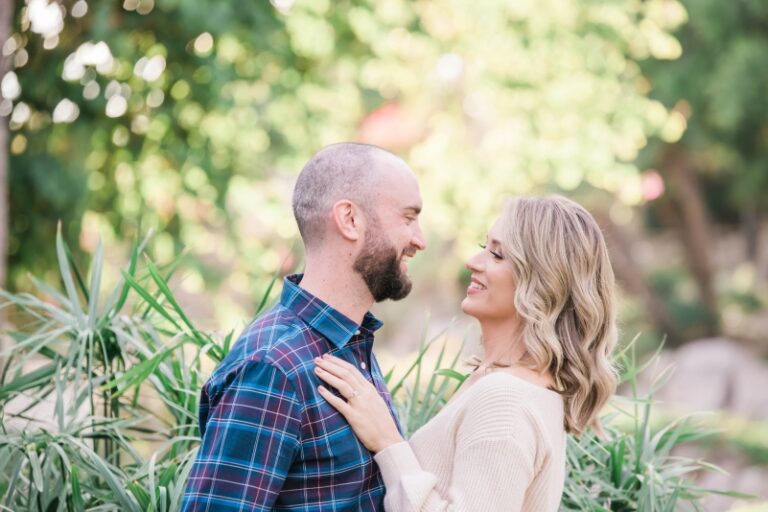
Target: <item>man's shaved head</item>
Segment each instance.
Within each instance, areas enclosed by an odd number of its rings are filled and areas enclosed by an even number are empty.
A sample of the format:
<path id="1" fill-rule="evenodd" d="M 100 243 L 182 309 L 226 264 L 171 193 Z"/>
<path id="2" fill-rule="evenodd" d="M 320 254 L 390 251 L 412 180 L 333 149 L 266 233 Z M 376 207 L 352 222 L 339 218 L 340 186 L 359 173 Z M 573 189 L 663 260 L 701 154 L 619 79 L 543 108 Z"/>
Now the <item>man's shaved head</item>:
<path id="1" fill-rule="evenodd" d="M 293 197 L 293 210 L 305 247 L 309 248 L 321 242 L 327 226 L 328 215 L 333 205 L 339 200 L 348 199 L 367 211 L 372 207 L 373 193 L 380 178 L 381 163 L 398 162 L 407 167 L 398 157 L 379 147 L 366 144 L 346 142 L 327 146 L 314 155 L 302 170 L 295 185 Z"/>

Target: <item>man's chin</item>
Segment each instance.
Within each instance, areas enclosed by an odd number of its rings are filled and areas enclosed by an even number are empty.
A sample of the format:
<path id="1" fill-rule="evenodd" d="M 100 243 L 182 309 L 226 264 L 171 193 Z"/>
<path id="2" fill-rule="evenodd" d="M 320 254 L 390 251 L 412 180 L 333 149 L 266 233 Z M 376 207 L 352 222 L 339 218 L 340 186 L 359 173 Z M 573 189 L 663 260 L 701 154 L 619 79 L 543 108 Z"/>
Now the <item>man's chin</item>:
<path id="1" fill-rule="evenodd" d="M 388 300 L 398 301 L 403 299 L 409 295 L 412 289 L 412 282 L 406 276 L 401 276 L 398 287 L 389 289 L 386 293 L 379 294 L 378 298 L 374 293 L 374 298 L 376 302 L 381 302 Z"/>
<path id="2" fill-rule="evenodd" d="M 412 287 L 410 283 L 409 281 L 409 284 L 402 291 L 392 298 L 393 301 L 397 301 L 401 300 L 405 298 L 410 294 Z"/>

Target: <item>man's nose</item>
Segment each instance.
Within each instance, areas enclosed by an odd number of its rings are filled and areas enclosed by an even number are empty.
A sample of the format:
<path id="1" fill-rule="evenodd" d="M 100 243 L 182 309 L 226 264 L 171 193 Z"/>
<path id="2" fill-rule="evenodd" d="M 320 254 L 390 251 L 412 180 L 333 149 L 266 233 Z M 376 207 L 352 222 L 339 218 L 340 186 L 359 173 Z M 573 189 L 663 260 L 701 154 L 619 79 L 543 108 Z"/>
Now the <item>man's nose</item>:
<path id="1" fill-rule="evenodd" d="M 420 226 L 417 225 L 416 230 L 412 238 L 411 244 L 419 250 L 425 250 L 427 246 L 426 241 Z"/>

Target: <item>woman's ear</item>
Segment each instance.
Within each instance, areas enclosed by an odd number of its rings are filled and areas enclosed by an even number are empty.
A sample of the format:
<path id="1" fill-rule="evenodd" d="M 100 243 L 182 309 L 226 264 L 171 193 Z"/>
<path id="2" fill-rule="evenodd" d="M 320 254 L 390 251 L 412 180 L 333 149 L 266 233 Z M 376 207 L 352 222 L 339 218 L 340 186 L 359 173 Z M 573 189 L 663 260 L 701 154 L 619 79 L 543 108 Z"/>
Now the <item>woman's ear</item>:
<path id="1" fill-rule="evenodd" d="M 355 203 L 348 200 L 340 200 L 333 205 L 332 210 L 332 216 L 335 227 L 343 237 L 351 241 L 357 241 L 362 233 L 361 226 L 362 221 L 361 212 Z"/>

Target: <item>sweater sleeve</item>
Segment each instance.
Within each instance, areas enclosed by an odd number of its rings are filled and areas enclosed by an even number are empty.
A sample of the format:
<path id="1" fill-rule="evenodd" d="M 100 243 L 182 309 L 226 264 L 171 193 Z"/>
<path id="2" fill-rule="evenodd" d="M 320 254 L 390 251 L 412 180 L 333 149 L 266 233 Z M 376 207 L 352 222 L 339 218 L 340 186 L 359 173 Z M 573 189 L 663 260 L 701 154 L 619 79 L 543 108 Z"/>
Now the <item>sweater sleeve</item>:
<path id="1" fill-rule="evenodd" d="M 464 418 L 457 431 L 455 456 L 452 462 L 450 483 L 446 491 L 441 493 L 437 488 L 438 480 L 435 475 L 423 470 L 409 444 L 404 442 L 393 445 L 378 453 L 375 458 L 381 470 L 386 488 L 385 507 L 388 512 L 410 512 L 521 511 L 526 492 L 534 477 L 537 445 L 541 440 L 532 418 L 516 397 L 505 390 L 494 391 L 468 406 Z M 440 450 L 441 446 L 434 446 L 430 449 Z"/>

